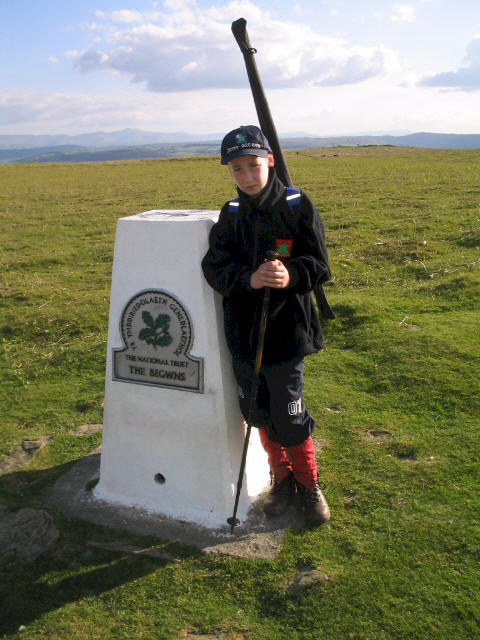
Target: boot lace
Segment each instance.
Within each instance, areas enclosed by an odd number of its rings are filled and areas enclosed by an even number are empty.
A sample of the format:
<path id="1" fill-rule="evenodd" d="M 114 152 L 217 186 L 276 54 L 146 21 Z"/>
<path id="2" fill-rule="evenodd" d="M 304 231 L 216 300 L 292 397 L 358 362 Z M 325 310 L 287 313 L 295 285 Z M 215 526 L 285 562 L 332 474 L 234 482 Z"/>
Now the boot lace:
<path id="1" fill-rule="evenodd" d="M 321 500 L 321 491 L 324 491 L 326 487 L 325 483 L 319 483 L 317 482 L 312 490 L 300 486 L 300 491 L 304 504 L 309 505 L 313 505 L 319 503 Z"/>

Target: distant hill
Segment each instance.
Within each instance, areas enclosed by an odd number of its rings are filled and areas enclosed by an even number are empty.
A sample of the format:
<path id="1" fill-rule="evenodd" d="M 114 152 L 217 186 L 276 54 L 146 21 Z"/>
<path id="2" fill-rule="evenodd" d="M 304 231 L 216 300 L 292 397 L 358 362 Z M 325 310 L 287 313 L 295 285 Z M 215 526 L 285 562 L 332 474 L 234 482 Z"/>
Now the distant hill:
<path id="1" fill-rule="evenodd" d="M 289 138 L 282 141 L 282 145 L 285 149 L 302 148 L 310 148 L 339 146 L 389 145 L 424 148 L 447 149 L 480 149 L 480 134 L 448 134 L 426 133 L 421 132 L 400 136 L 382 135 L 374 136 L 347 136 L 316 138 L 309 137 L 305 138 Z"/>
<path id="2" fill-rule="evenodd" d="M 44 155 L 54 151 L 56 154 L 63 155 L 82 151 L 86 148 L 76 145 L 59 145 L 52 147 L 27 148 L 13 149 L 4 149 L 0 148 L 0 163 L 16 163 L 24 161 L 29 156 L 35 157 Z"/>
<path id="3" fill-rule="evenodd" d="M 216 140 L 222 138 L 222 133 L 203 134 L 199 135 L 181 132 L 165 133 L 144 131 L 136 129 L 124 129 L 119 131 L 109 132 L 96 132 L 74 135 L 0 135 L 0 149 L 27 149 L 63 146 L 78 146 L 89 149 L 94 148 L 126 147 L 148 145 L 154 144 Z"/>
<path id="4" fill-rule="evenodd" d="M 181 157 L 219 153 L 221 134 L 198 136 L 185 133 L 175 133 L 171 134 L 147 132 L 131 129 L 108 133 L 102 132 L 70 136 L 30 136 L 0 135 L 0 163 L 86 162 L 123 160 L 128 159 Z M 381 135 L 377 136 L 359 136 L 313 137 L 301 134 L 291 137 L 284 136 L 281 140 L 282 149 L 288 150 L 342 146 L 386 145 L 441 149 L 480 149 L 480 134 L 454 134 L 414 133 L 402 136 Z"/>
<path id="5" fill-rule="evenodd" d="M 11 163 L 22 164 L 56 162 L 68 162 L 73 163 L 77 162 L 114 161 L 133 159 L 144 159 L 161 158 L 182 157 L 202 155 L 211 155 L 218 152 L 219 142 L 210 143 L 192 142 L 188 143 L 150 145 L 106 148 L 102 149 L 91 149 L 75 147 L 45 147 L 37 149 L 9 150 L 0 150 L 0 163 Z"/>

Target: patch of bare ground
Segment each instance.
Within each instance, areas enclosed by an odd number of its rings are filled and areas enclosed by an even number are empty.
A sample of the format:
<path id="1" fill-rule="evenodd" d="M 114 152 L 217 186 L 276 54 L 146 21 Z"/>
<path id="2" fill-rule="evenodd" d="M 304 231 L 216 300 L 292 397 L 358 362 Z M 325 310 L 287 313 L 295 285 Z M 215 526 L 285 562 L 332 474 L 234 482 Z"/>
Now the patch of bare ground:
<path id="1" fill-rule="evenodd" d="M 389 431 L 381 429 L 373 428 L 363 432 L 364 437 L 370 440 L 379 441 L 384 441 L 393 440 L 394 437 Z"/>

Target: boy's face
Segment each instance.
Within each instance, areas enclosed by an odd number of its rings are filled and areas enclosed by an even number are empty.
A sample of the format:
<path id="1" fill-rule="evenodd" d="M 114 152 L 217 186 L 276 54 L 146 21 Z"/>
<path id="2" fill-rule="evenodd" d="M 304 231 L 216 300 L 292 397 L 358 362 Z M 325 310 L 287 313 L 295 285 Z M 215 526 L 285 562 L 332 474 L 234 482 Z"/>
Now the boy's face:
<path id="1" fill-rule="evenodd" d="M 250 196 L 255 196 L 267 185 L 269 174 L 269 168 L 274 166 L 274 157 L 270 152 L 266 158 L 250 155 L 240 156 L 229 162 L 228 165 L 230 175 L 236 183 L 240 190 Z"/>

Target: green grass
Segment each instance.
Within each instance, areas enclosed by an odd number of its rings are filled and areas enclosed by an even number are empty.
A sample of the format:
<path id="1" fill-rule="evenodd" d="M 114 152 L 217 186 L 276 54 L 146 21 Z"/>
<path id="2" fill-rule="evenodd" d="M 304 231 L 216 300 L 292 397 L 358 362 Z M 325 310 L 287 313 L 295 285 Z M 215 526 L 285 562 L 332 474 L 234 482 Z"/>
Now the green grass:
<path id="1" fill-rule="evenodd" d="M 332 522 L 314 531 L 301 528 L 288 532 L 274 561 L 205 557 L 193 549 L 118 532 L 70 519 L 49 507 L 61 538 L 30 567 L 1 560 L 0 635 L 11 637 L 24 624 L 23 638 L 142 638 L 177 639 L 184 633 L 223 634 L 230 640 L 472 639 L 480 636 L 479 556 L 480 542 L 479 451 L 480 151 L 435 151 L 368 147 L 312 150 L 286 154 L 294 185 L 305 189 L 316 203 L 326 228 L 334 279 L 326 291 L 337 317 L 325 326 L 327 350 L 307 360 L 305 399 L 318 424 L 316 436 L 327 441 L 318 464 L 332 512 Z M 100 443 L 100 434 L 77 439 L 67 433 L 80 424 L 101 422 L 110 277 L 116 219 L 154 208 L 219 208 L 234 190 L 217 157 L 96 164 L 0 166 L 2 190 L 2 251 L 0 336 L 2 340 L 0 455 L 10 452 L 18 442 L 47 435 L 53 438 L 26 467 L 0 478 L 0 500 L 10 511 L 25 506 L 42 507 L 42 494 L 66 469 Z M 176 565 L 142 557 L 128 557 L 86 546 L 91 539 L 159 547 L 181 560 Z M 287 582 L 302 567 L 313 567 L 328 573 L 329 582 L 315 584 L 296 597 L 286 595 Z"/>

